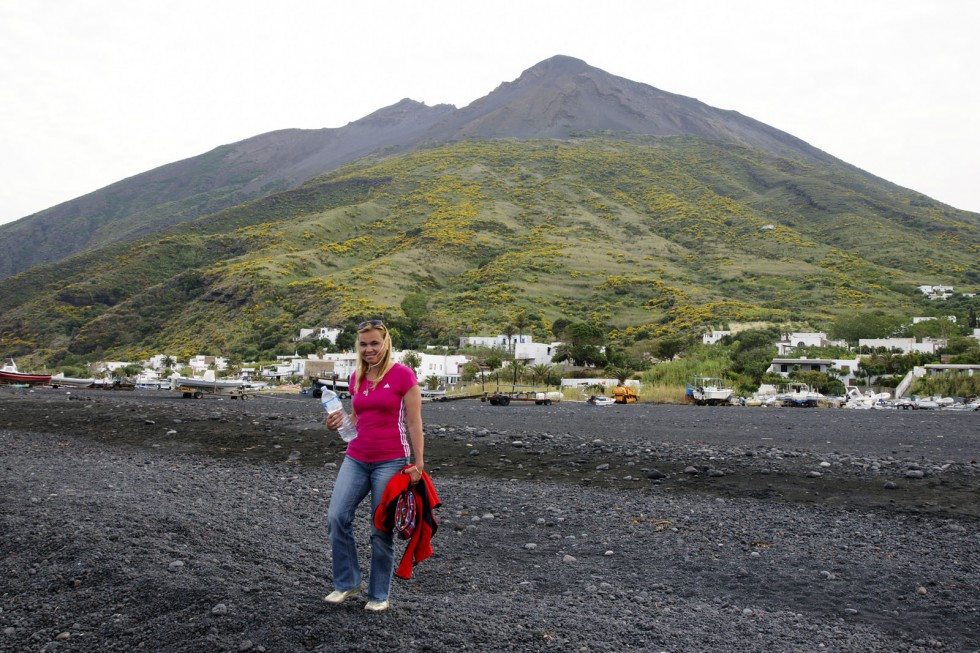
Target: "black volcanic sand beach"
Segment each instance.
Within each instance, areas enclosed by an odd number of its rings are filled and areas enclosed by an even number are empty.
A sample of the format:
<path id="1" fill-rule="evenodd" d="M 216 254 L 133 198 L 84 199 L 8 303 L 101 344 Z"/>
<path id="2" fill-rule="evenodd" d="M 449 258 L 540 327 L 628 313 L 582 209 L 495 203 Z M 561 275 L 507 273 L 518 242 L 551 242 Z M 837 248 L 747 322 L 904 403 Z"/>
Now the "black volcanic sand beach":
<path id="1" fill-rule="evenodd" d="M 433 557 L 418 565 L 409 581 L 395 579 L 388 613 L 367 614 L 359 598 L 333 608 L 321 600 L 332 589 L 325 514 L 343 443 L 323 428 L 319 401 L 295 395 L 191 399 L 165 392 L 0 388 L 0 651 L 671 651 L 979 651 L 980 639 L 980 412 L 733 408 L 634 405 L 598 408 L 579 403 L 496 407 L 474 400 L 425 404 L 427 466 L 442 500 Z M 364 566 L 368 549 L 367 513 L 357 521 Z"/>

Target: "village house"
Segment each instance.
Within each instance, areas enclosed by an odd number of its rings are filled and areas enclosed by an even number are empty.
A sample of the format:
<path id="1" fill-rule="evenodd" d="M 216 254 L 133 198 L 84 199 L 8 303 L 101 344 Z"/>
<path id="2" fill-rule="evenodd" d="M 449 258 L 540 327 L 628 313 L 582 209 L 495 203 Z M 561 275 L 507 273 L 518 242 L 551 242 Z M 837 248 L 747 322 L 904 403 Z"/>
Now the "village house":
<path id="1" fill-rule="evenodd" d="M 188 365 L 192 370 L 195 376 L 201 375 L 207 370 L 212 369 L 218 371 L 223 371 L 227 369 L 228 365 L 227 359 L 222 357 L 209 356 L 205 355 L 199 355 L 189 358 Z"/>
<path id="2" fill-rule="evenodd" d="M 562 343 L 558 342 L 544 343 L 535 343 L 532 336 L 527 334 L 520 334 L 508 337 L 505 333 L 494 337 L 469 336 L 460 338 L 460 348 L 471 347 L 484 347 L 511 352 L 515 359 L 523 362 L 528 365 L 543 365 L 552 364 L 557 348 Z"/>
<path id="3" fill-rule="evenodd" d="M 783 356 L 790 353 L 795 349 L 803 347 L 828 347 L 832 346 L 847 347 L 846 341 L 838 340 L 830 340 L 826 333 L 818 332 L 793 332 L 795 333 L 783 334 L 780 340 L 776 343 L 778 355 Z"/>
<path id="4" fill-rule="evenodd" d="M 528 344 L 533 342 L 533 336 L 528 334 L 517 334 L 510 336 L 503 334 L 499 334 L 495 337 L 473 336 L 465 336 L 460 338 L 459 345 L 460 348 L 471 347 L 482 347 L 512 351 L 517 345 L 524 344 Z"/>
<path id="5" fill-rule="evenodd" d="M 931 300 L 945 300 L 952 296 L 954 288 L 951 286 L 946 286 L 938 285 L 934 286 L 930 285 L 921 285 L 917 288 Z"/>
<path id="6" fill-rule="evenodd" d="M 917 324 L 923 322 L 936 320 L 940 318 L 933 316 L 923 316 L 919 317 L 912 317 L 912 325 Z M 943 318 L 954 324 L 958 321 L 956 315 L 948 315 Z"/>
<path id="7" fill-rule="evenodd" d="M 297 341 L 312 340 L 326 340 L 336 345 L 337 338 L 342 331 L 340 327 L 319 327 L 311 329 L 300 329 Z"/>
<path id="8" fill-rule="evenodd" d="M 947 346 L 947 339 L 923 338 L 921 342 L 917 342 L 915 338 L 904 338 L 864 339 L 859 339 L 858 344 L 859 348 L 866 347 L 871 350 L 883 348 L 889 351 L 904 353 L 919 352 L 917 353 L 935 354 L 938 350 Z"/>
<path id="9" fill-rule="evenodd" d="M 732 331 L 728 330 L 713 330 L 708 333 L 702 335 L 702 342 L 706 345 L 711 345 L 717 343 L 723 338 L 732 334 Z"/>
<path id="10" fill-rule="evenodd" d="M 443 386 L 454 385 L 460 382 L 462 374 L 462 369 L 471 358 L 463 355 L 456 355 L 416 352 L 420 359 L 420 365 L 416 371 L 419 381 L 424 384 L 425 380 L 431 377 L 439 378 L 439 385 Z M 397 352 L 392 354 L 401 356 L 397 359 L 401 361 L 407 352 Z"/>
<path id="11" fill-rule="evenodd" d="M 924 366 L 928 375 L 939 375 L 941 374 L 973 376 L 980 373 L 980 364 L 927 364 Z"/>
<path id="12" fill-rule="evenodd" d="M 855 372 L 857 371 L 860 358 L 848 359 L 819 359 L 802 357 L 800 358 L 774 358 L 767 371 L 788 378 L 790 373 L 796 370 L 803 371 L 813 371 L 827 374 L 831 370 L 835 370 L 829 374 L 838 378 L 846 385 L 853 385 L 856 379 Z"/>

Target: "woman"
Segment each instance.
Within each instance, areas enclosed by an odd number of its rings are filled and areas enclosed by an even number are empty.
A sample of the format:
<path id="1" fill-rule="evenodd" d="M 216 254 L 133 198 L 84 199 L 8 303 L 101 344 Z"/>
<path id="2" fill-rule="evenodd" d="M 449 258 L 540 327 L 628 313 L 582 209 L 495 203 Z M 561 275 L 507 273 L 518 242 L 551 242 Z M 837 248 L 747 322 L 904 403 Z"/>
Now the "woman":
<path id="1" fill-rule="evenodd" d="M 334 591 L 324 598 L 327 603 L 337 605 L 361 591 L 361 573 L 353 531 L 353 521 L 358 504 L 371 493 L 371 564 L 365 610 L 380 612 L 387 609 L 394 564 L 394 535 L 374 528 L 373 516 L 390 479 L 409 464 L 410 454 L 414 454 L 414 466 L 407 469 L 413 483 L 422 478 L 424 439 L 421 415 L 421 393 L 415 374 L 410 368 L 392 361 L 390 334 L 381 320 L 369 320 L 358 325 L 357 351 L 358 355 L 357 371 L 350 379 L 353 409 L 350 417 L 357 430 L 357 437 L 350 441 L 335 483 L 328 511 L 328 529 L 331 542 Z M 341 411 L 327 416 L 326 427 L 337 431 L 343 420 Z"/>

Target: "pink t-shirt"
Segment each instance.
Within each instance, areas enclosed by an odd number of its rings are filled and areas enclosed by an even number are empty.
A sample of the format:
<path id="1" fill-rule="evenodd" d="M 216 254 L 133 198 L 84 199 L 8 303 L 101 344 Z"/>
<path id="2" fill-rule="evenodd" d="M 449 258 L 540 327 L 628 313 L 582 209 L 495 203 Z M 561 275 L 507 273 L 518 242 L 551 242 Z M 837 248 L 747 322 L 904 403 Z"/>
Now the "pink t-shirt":
<path id="1" fill-rule="evenodd" d="M 348 444 L 347 455 L 362 462 L 371 463 L 406 457 L 410 455 L 404 398 L 405 394 L 418 383 L 415 373 L 408 367 L 397 363 L 372 387 L 371 382 L 365 381 L 358 389 L 356 375 L 352 375 L 350 381 L 353 408 L 357 418 L 357 437 Z"/>

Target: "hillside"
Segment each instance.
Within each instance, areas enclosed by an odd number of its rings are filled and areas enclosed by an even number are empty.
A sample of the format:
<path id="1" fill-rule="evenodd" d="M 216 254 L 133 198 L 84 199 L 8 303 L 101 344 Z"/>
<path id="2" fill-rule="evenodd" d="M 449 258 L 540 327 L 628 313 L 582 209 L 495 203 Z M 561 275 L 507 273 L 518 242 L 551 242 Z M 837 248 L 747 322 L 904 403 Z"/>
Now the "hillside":
<path id="1" fill-rule="evenodd" d="M 433 338 L 499 329 L 523 309 L 541 338 L 556 318 L 590 321 L 609 330 L 614 342 L 629 342 L 700 329 L 723 320 L 822 320 L 842 312 L 876 309 L 899 314 L 921 310 L 915 284 L 944 282 L 976 288 L 980 281 L 976 267 L 980 216 L 956 210 L 873 177 L 833 159 L 780 157 L 764 149 L 692 136 L 637 136 L 627 139 L 573 137 L 565 140 L 471 140 L 358 160 L 291 190 L 240 205 L 131 243 L 121 243 L 53 265 L 37 267 L 0 282 L 0 356 L 38 354 L 50 363 L 89 357 L 129 358 L 160 351 L 177 356 L 207 352 L 251 358 L 291 349 L 290 339 L 299 329 L 377 314 L 401 316 L 400 301 L 412 293 L 426 297 L 428 309 L 423 329 Z"/>
<path id="2" fill-rule="evenodd" d="M 738 144 L 780 155 L 827 163 L 833 159 L 797 138 L 732 111 L 722 111 L 692 99 L 610 74 L 571 57 L 557 56 L 541 62 L 463 109 L 441 104 L 430 108 L 408 98 L 340 128 L 312 130 L 289 129 L 264 134 L 128 178 L 79 198 L 0 227 L 0 279 L 41 264 L 56 262 L 75 254 L 140 237 L 248 201 L 300 186 L 306 181 L 373 152 L 399 153 L 424 145 L 495 138 L 536 139 L 564 139 L 586 135 L 628 139 L 636 135 L 655 136 L 686 135 Z"/>
<path id="3" fill-rule="evenodd" d="M 313 130 L 288 129 L 264 134 L 236 143 L 220 146 L 209 152 L 148 171 L 12 223 L 0 226 L 0 279 L 35 266 L 59 261 L 75 254 L 119 242 L 125 242 L 269 194 L 296 187 L 312 177 L 379 149 L 414 140 L 414 136 L 455 108 L 447 105 L 431 107 L 409 100 L 403 100 L 341 128 Z"/>

